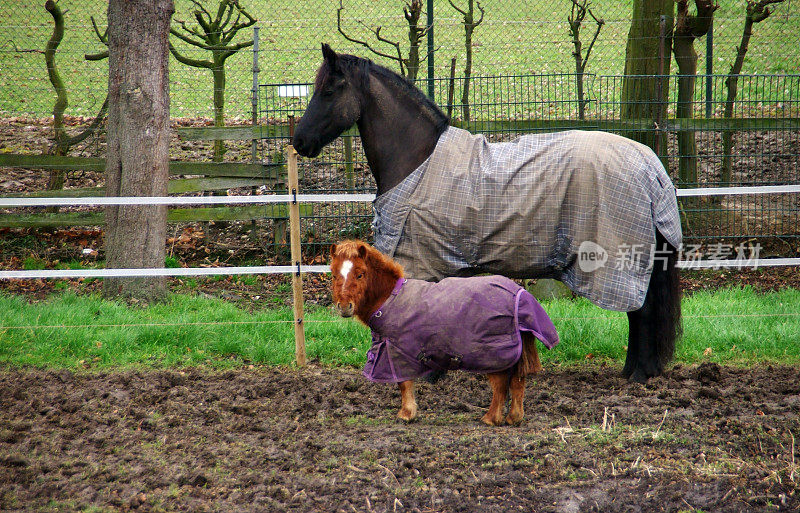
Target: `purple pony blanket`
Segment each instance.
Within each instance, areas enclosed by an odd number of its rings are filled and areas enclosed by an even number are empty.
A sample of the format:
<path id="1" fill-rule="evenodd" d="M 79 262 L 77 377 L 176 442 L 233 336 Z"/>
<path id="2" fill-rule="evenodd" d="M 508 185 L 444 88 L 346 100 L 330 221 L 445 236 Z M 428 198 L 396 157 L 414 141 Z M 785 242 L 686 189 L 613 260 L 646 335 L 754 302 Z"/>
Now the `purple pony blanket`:
<path id="1" fill-rule="evenodd" d="M 500 372 L 510 368 L 519 361 L 522 353 L 521 331 L 530 332 L 548 348 L 554 347 L 559 341 L 555 328 L 542 307 L 526 290 L 507 278 L 500 276 L 484 276 L 471 278 L 448 278 L 436 283 L 410 279 L 399 279 L 389 299 L 370 317 L 368 324 L 372 331 L 372 344 L 363 373 L 369 380 L 377 382 L 398 382 L 420 378 L 438 370 L 462 370 L 479 373 Z"/>

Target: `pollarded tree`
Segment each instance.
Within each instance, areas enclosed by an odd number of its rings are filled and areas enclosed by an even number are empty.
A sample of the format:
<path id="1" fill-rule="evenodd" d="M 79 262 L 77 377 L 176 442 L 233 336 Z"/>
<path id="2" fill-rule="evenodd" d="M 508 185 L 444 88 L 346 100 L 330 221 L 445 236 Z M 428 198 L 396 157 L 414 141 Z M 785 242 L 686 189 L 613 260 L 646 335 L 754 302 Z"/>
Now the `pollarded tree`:
<path id="1" fill-rule="evenodd" d="M 215 126 L 220 127 L 224 125 L 225 86 L 226 82 L 225 61 L 242 49 L 252 46 L 253 40 L 234 43 L 238 32 L 255 24 L 257 20 L 240 5 L 238 0 L 220 0 L 217 10 L 213 14 L 197 0 L 191 0 L 195 7 L 193 15 L 197 25 L 188 23 L 184 20 L 176 20 L 179 24 L 170 28 L 170 34 L 193 47 L 210 52 L 210 59 L 194 59 L 182 53 L 170 42 L 169 47 L 171 53 L 178 61 L 189 66 L 207 69 L 212 72 L 214 89 L 213 94 L 214 116 Z M 214 146 L 214 161 L 220 161 L 225 151 L 223 140 L 216 140 Z"/>
<path id="2" fill-rule="evenodd" d="M 578 97 L 579 119 L 585 119 L 585 111 L 588 100 L 585 99 L 584 87 L 584 73 L 587 65 L 594 45 L 605 22 L 602 18 L 597 18 L 589 6 L 589 0 L 572 0 L 571 12 L 568 17 L 569 31 L 574 48 L 573 55 L 575 59 L 576 79 L 576 86 Z M 585 52 L 582 50 L 583 45 L 580 38 L 580 32 L 584 20 L 587 14 L 593 19 L 596 25 L 594 34 Z"/>
<path id="3" fill-rule="evenodd" d="M 56 0 L 46 0 L 45 9 L 53 16 L 54 26 L 52 36 L 48 41 L 44 52 L 45 60 L 49 79 L 55 91 L 56 95 L 53 111 L 53 123 L 54 131 L 53 144 L 50 149 L 51 153 L 61 156 L 67 155 L 71 147 L 80 143 L 97 132 L 105 118 L 107 109 L 107 96 L 93 121 L 87 127 L 76 134 L 70 135 L 64 124 L 64 114 L 68 106 L 68 100 L 66 88 L 56 65 L 56 58 L 57 50 L 63 38 L 65 28 L 64 15 Z M 65 181 L 65 171 L 60 169 L 51 169 L 48 184 L 48 190 L 59 190 L 63 188 Z M 108 56 L 106 51 L 105 55 L 95 56 L 87 55 L 86 60 L 100 60 Z M 95 30 L 101 42 L 105 43 L 104 38 L 95 25 Z"/>

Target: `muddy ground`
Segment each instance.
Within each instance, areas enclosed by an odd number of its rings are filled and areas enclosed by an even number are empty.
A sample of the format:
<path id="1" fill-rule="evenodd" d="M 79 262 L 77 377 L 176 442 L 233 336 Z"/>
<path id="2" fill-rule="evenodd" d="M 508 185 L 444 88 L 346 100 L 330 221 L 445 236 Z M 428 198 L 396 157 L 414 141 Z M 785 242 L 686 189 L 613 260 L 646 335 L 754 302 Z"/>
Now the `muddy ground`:
<path id="1" fill-rule="evenodd" d="M 729 368 L 705 363 L 699 367 L 677 367 L 645 386 L 629 383 L 616 375 L 620 369 L 594 366 L 546 370 L 527 386 L 526 418 L 521 427 L 487 428 L 477 421 L 489 400 L 489 389 L 480 377 L 456 372 L 435 385 L 419 385 L 420 418 L 408 426 L 395 418 L 399 400 L 395 387 L 368 383 L 356 370 L 313 367 L 303 369 L 252 368 L 226 371 L 196 369 L 75 374 L 68 371 L 0 368 L 0 511 L 503 511 L 798 511 L 800 507 L 800 385 L 797 368 L 781 367 Z"/>

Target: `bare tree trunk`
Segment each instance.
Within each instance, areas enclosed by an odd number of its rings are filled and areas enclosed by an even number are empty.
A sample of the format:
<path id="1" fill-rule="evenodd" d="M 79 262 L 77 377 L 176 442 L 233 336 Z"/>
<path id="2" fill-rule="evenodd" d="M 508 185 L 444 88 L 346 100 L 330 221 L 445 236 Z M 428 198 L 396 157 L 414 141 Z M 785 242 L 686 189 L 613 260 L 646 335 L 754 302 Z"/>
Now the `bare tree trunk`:
<path id="1" fill-rule="evenodd" d="M 168 39 L 170 21 L 174 10 L 172 0 L 110 0 L 108 10 L 109 68 L 109 99 L 106 186 L 108 196 L 163 196 L 167 195 L 169 126 Z M 163 267 L 165 258 L 166 222 L 167 206 L 109 206 L 106 211 L 106 255 L 108 268 L 144 268 Z M 160 278 L 117 278 L 104 280 L 104 293 L 108 296 L 119 296 L 147 300 L 157 299 L 166 293 L 166 279 Z"/>
<path id="2" fill-rule="evenodd" d="M 471 116 L 469 103 L 471 78 L 473 59 L 473 45 L 472 40 L 474 31 L 477 26 L 481 24 L 484 18 L 485 12 L 479 1 L 473 0 L 467 0 L 467 5 L 465 9 L 460 8 L 451 0 L 449 0 L 450 5 L 462 15 L 465 34 L 465 59 L 464 78 L 461 101 L 462 105 L 462 115 L 463 121 L 469 121 Z M 475 9 L 476 3 L 480 14 L 477 20 L 475 18 Z"/>
<path id="3" fill-rule="evenodd" d="M 674 0 L 634 0 L 632 20 L 627 42 L 624 75 L 621 102 L 621 118 L 631 120 L 662 120 L 666 118 L 666 108 L 668 96 L 668 81 L 666 77 L 670 74 L 671 34 L 674 12 Z M 624 135 L 650 146 L 658 153 L 664 153 L 666 149 L 666 132 L 659 132 L 654 125 L 653 129 L 630 132 Z M 665 16 L 668 29 L 663 47 L 663 68 L 660 64 L 660 16 Z M 661 72 L 664 78 L 658 77 Z"/>
<path id="4" fill-rule="evenodd" d="M 688 12 L 688 0 L 678 0 L 677 21 L 673 38 L 673 50 L 679 71 L 678 84 L 678 98 L 676 112 L 677 118 L 693 118 L 693 103 L 696 78 L 698 57 L 694 47 L 694 40 L 706 34 L 710 28 L 713 17 L 713 13 L 716 7 L 711 0 L 695 0 L 697 8 L 697 16 L 690 16 Z M 692 130 L 678 131 L 679 169 L 679 181 L 684 184 L 696 184 L 698 180 L 697 167 L 697 151 L 695 134 Z"/>
<path id="5" fill-rule="evenodd" d="M 219 59 L 215 56 L 214 60 L 215 66 L 212 70 L 213 79 L 214 127 L 222 127 L 225 125 L 224 112 L 226 77 L 225 67 L 223 59 Z M 225 145 L 223 140 L 214 140 L 213 162 L 221 162 L 226 151 Z"/>
<path id="6" fill-rule="evenodd" d="M 419 29 L 419 20 L 422 13 L 422 2 L 418 0 L 408 3 L 404 11 L 404 15 L 408 24 L 408 32 L 409 48 L 406 68 L 407 70 L 407 77 L 411 82 L 415 82 L 419 72 L 420 64 L 420 51 L 421 29 Z"/>
<path id="7" fill-rule="evenodd" d="M 767 5 L 784 2 L 782 0 L 748 0 L 744 27 L 740 44 L 737 48 L 737 54 L 728 76 L 725 81 L 727 92 L 724 113 L 724 118 L 732 118 L 738 87 L 738 79 L 742 69 L 752 33 L 753 25 L 766 19 L 771 13 Z M 728 183 L 732 180 L 733 131 L 727 129 L 723 134 L 723 164 L 721 181 Z"/>
<path id="8" fill-rule="evenodd" d="M 605 22 L 601 19 L 595 17 L 588 5 L 588 0 L 572 0 L 572 5 L 570 14 L 568 17 L 569 30 L 572 40 L 574 49 L 573 54 L 576 66 L 576 86 L 578 98 L 579 115 L 579 119 L 585 119 L 585 112 L 588 102 L 585 98 L 584 87 L 584 73 L 593 47 Z M 586 14 L 589 14 L 596 24 L 596 30 L 584 56 L 582 49 L 582 43 L 580 39 L 580 32 L 582 24 Z"/>
<path id="9" fill-rule="evenodd" d="M 53 0 L 46 0 L 45 9 L 52 15 L 54 22 L 54 28 L 53 33 L 46 46 L 44 54 L 49 79 L 56 93 L 56 99 L 53 110 L 54 143 L 50 150 L 53 154 L 60 156 L 66 156 L 72 146 L 79 143 L 96 132 L 105 118 L 107 106 L 107 97 L 97 115 L 90 125 L 77 134 L 72 136 L 68 135 L 64 122 L 64 114 L 68 106 L 67 92 L 56 64 L 56 56 L 57 50 L 63 38 L 65 27 L 63 13 L 57 2 Z M 61 190 L 64 186 L 66 175 L 64 170 L 54 169 L 49 171 L 48 190 Z M 87 60 L 101 60 L 106 57 L 100 56 L 87 56 Z M 105 42 L 104 37 L 94 25 L 101 42 Z M 59 207 L 53 207 L 48 211 L 57 212 Z"/>

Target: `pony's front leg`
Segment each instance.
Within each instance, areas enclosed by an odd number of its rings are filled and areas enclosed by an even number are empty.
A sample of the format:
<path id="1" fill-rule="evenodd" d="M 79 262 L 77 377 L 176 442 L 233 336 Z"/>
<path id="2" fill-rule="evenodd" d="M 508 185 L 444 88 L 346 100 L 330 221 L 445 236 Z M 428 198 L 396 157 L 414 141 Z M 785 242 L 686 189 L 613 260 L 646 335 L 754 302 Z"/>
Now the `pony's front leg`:
<path id="1" fill-rule="evenodd" d="M 398 414 L 399 418 L 407 422 L 415 419 L 417 415 L 417 404 L 414 395 L 414 380 L 406 380 L 398 384 L 401 395 L 401 408 Z"/>
<path id="2" fill-rule="evenodd" d="M 486 414 L 482 417 L 481 421 L 490 426 L 499 426 L 503 424 L 503 410 L 506 402 L 509 383 L 510 372 L 490 373 L 486 375 L 492 390 L 493 395 L 489 409 Z"/>

